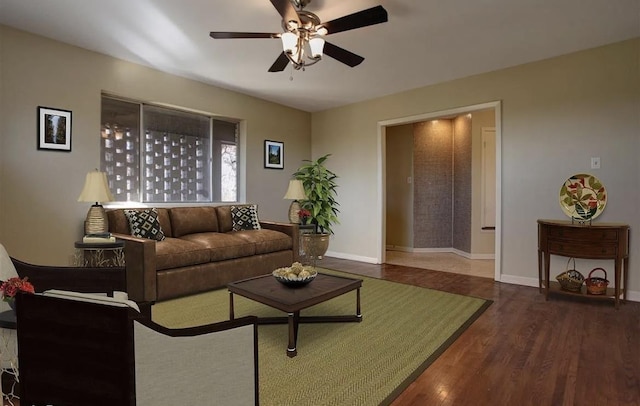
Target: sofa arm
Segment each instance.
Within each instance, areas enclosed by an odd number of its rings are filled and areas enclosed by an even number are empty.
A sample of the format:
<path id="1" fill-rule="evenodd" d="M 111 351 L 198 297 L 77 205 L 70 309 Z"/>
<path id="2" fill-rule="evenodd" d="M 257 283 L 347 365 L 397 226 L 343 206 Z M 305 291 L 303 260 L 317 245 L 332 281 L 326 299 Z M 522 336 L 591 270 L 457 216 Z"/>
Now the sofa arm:
<path id="1" fill-rule="evenodd" d="M 139 302 L 153 302 L 157 300 L 156 277 L 156 241 L 144 238 L 140 238 L 129 235 L 116 233 L 112 233 L 113 236 L 125 242 L 125 255 L 126 273 L 127 291 L 130 299 Z"/>
<path id="2" fill-rule="evenodd" d="M 288 235 L 292 238 L 292 242 L 293 260 L 295 262 L 299 261 L 299 234 L 299 225 L 291 223 L 284 223 L 268 221 L 259 221 L 262 228 L 281 232 Z"/>

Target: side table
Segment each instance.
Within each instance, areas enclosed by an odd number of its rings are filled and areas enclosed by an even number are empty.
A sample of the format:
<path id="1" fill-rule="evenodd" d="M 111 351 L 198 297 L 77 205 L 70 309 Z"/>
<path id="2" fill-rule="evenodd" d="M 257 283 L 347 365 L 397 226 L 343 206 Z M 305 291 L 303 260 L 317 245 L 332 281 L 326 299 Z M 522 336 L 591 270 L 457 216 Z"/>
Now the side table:
<path id="1" fill-rule="evenodd" d="M 85 243 L 81 241 L 75 242 L 74 266 L 85 267 L 125 267 L 125 261 L 124 249 L 125 243 L 121 239 L 114 242 L 108 243 Z"/>
<path id="2" fill-rule="evenodd" d="M 19 380 L 17 355 L 16 316 L 14 310 L 0 311 L 0 389 L 2 402 L 7 401 L 9 405 L 14 405 L 13 400 L 20 398 L 16 392 L 16 384 Z M 10 386 L 10 390 L 5 389 L 5 384 Z"/>

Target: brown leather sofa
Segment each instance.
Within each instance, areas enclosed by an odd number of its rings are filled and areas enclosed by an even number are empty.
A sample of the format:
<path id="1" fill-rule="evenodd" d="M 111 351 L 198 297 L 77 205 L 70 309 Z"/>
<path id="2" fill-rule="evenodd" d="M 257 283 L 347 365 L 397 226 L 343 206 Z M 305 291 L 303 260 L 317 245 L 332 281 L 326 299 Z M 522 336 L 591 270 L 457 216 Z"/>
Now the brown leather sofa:
<path id="1" fill-rule="evenodd" d="M 137 301 L 159 301 L 223 287 L 230 282 L 269 273 L 278 267 L 289 266 L 298 259 L 298 225 L 264 221 L 260 221 L 261 229 L 233 231 L 231 205 L 214 207 L 210 206 L 166 208 L 157 208 L 159 223 L 166 238 L 160 241 L 132 236 L 124 208 L 107 210 L 110 231 L 115 237 L 125 241 L 125 255 L 127 278 L 127 291 L 131 299 Z"/>

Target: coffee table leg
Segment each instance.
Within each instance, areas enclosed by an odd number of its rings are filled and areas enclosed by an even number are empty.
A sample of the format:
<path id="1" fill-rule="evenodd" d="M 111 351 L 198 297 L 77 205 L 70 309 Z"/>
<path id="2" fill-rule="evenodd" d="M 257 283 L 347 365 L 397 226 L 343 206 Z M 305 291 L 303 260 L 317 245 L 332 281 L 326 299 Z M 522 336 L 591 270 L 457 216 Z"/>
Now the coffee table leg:
<path id="1" fill-rule="evenodd" d="M 229 307 L 230 311 L 230 320 L 234 320 L 234 306 L 233 293 L 231 292 L 229 292 L 230 303 Z"/>
<path id="2" fill-rule="evenodd" d="M 358 288 L 357 291 L 357 301 L 356 316 L 361 319 L 362 318 L 361 307 L 361 301 L 360 288 Z"/>
<path id="3" fill-rule="evenodd" d="M 287 351 L 287 357 L 295 357 L 297 354 L 297 340 L 299 321 L 299 312 L 292 313 L 288 313 L 289 338 L 289 341 Z"/>

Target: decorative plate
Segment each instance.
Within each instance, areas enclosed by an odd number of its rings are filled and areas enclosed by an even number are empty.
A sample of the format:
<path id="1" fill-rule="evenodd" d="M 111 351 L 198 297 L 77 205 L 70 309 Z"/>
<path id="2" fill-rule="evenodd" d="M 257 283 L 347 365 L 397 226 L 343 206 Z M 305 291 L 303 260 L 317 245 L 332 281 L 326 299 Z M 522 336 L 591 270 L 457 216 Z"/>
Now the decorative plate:
<path id="1" fill-rule="evenodd" d="M 592 220 L 599 216 L 605 208 L 607 200 L 607 196 L 605 188 L 601 182 L 594 176 L 589 174 L 577 174 L 570 177 L 561 187 L 559 199 L 560 205 L 564 213 L 568 216 L 579 221 L 585 221 Z"/>

